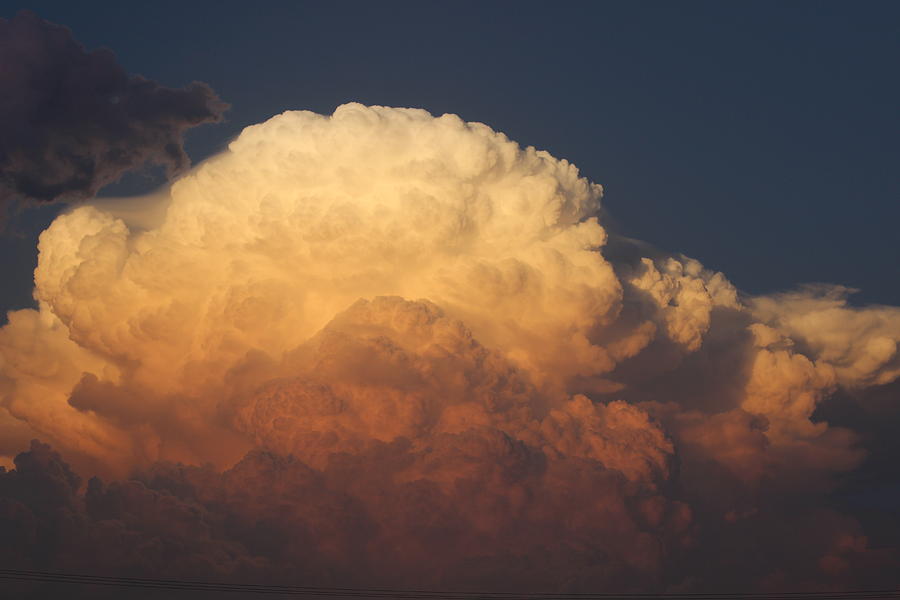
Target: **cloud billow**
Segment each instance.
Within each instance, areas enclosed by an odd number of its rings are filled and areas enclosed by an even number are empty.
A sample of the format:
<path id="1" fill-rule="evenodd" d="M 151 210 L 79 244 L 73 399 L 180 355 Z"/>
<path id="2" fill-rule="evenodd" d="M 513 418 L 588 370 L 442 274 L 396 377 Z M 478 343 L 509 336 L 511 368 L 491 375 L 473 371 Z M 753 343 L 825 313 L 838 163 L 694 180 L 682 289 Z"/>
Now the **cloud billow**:
<path id="1" fill-rule="evenodd" d="M 517 144 L 482 124 L 416 110 L 347 104 L 328 116 L 293 110 L 248 128 L 224 151 L 162 190 L 165 213 L 153 227 L 132 227 L 107 206 L 82 205 L 57 218 L 41 236 L 34 291 L 40 308 L 12 312 L 0 333 L 0 427 L 16 434 L 0 440 L 0 455 L 13 458 L 28 437 L 40 438 L 57 450 L 36 442 L 0 480 L 0 525 L 35 550 L 18 558 L 21 567 L 333 585 L 559 591 L 838 590 L 867 585 L 897 585 L 898 552 L 871 544 L 859 520 L 835 509 L 829 499 L 839 477 L 858 468 L 864 456 L 860 433 L 814 417 L 828 398 L 894 386 L 900 371 L 900 308 L 850 308 L 843 288 L 812 288 L 765 298 L 742 296 L 725 276 L 681 255 L 667 255 L 608 234 L 600 218 L 601 187 L 582 178 L 571 163 Z M 41 553 L 40 531 L 60 533 L 58 551 Z M 61 505 L 77 526 L 57 527 Z"/>

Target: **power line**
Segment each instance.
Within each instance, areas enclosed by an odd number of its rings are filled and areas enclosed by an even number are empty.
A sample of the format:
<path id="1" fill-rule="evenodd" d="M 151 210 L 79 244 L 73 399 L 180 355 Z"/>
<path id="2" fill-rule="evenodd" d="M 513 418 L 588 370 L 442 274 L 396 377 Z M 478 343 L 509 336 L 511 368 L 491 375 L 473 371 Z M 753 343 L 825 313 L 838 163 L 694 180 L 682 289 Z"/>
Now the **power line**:
<path id="1" fill-rule="evenodd" d="M 199 581 L 87 575 L 71 573 L 10 569 L 0 569 L 0 580 L 71 585 L 86 585 L 179 591 L 202 591 L 276 595 L 302 597 L 375 598 L 450 600 L 708 600 L 716 599 L 781 600 L 840 600 L 863 599 L 900 599 L 900 589 L 886 590 L 862 590 L 835 592 L 734 593 L 568 593 L 452 592 L 448 591 L 326 587 L 260 584 L 242 584 Z"/>

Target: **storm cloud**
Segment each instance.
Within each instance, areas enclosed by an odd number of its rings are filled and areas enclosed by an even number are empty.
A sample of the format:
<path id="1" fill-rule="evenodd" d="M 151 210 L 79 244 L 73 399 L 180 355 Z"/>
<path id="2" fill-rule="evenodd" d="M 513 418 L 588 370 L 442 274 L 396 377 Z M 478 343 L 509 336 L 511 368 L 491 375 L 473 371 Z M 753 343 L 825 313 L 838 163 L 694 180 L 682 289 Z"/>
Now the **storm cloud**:
<path id="1" fill-rule="evenodd" d="M 22 567 L 336 585 L 560 591 L 840 590 L 859 585 L 895 585 L 900 561 L 895 544 L 873 543 L 861 521 L 832 503 L 831 494 L 866 458 L 866 438 L 847 418 L 830 422 L 825 407 L 838 396 L 865 407 L 899 376 L 900 308 L 849 306 L 846 288 L 818 286 L 769 297 L 745 296 L 724 276 L 685 256 L 668 254 L 608 233 L 601 221 L 601 190 L 568 162 L 517 144 L 485 125 L 416 110 L 347 104 L 327 116 L 292 110 L 246 130 L 225 150 L 153 196 L 165 213 L 155 227 L 132 227 L 108 205 L 81 205 L 58 217 L 41 236 L 34 289 L 39 309 L 14 311 L 0 333 L 0 425 L 16 434 L 2 449 L 10 469 L 0 477 L 6 539 L 33 550 L 18 555 Z M 30 436 L 39 441 L 13 459 Z"/>

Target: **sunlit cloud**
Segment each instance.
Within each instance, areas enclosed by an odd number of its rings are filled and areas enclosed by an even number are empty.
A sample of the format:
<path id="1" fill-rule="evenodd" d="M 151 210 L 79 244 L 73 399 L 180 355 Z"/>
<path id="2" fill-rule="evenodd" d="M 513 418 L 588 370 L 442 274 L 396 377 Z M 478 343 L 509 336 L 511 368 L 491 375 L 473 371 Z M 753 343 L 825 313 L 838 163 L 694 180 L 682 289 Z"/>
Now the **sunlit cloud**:
<path id="1" fill-rule="evenodd" d="M 600 218 L 601 187 L 582 178 L 574 165 L 513 141 L 485 125 L 416 110 L 346 104 L 327 116 L 297 110 L 248 128 L 223 151 L 143 201 L 85 203 L 59 216 L 41 236 L 34 292 L 39 309 L 14 311 L 0 333 L 0 429 L 17 432 L 0 449 L 9 459 L 32 436 L 60 451 L 36 444 L 6 477 L 14 497 L 27 495 L 28 481 L 58 481 L 58 501 L 87 516 L 67 546 L 83 551 L 51 557 L 52 566 L 71 567 L 92 547 L 111 570 L 196 574 L 273 573 L 306 581 L 503 588 L 584 590 L 705 589 L 723 580 L 763 588 L 784 585 L 786 568 L 793 586 L 837 586 L 896 564 L 896 554 L 870 549 L 856 522 L 829 509 L 822 499 L 838 474 L 856 468 L 865 455 L 854 432 L 812 420 L 817 406 L 834 392 L 888 384 L 899 376 L 900 308 L 850 308 L 843 288 L 810 288 L 771 297 L 742 296 L 724 275 L 682 255 L 664 255 L 618 237 L 615 250 Z M 179 550 L 166 558 L 129 553 L 103 537 L 110 523 L 140 540 L 177 540 Z M 790 530 L 798 541 L 791 552 L 741 554 L 761 539 L 774 541 Z M 83 474 L 115 479 L 82 486 L 61 459 Z"/>

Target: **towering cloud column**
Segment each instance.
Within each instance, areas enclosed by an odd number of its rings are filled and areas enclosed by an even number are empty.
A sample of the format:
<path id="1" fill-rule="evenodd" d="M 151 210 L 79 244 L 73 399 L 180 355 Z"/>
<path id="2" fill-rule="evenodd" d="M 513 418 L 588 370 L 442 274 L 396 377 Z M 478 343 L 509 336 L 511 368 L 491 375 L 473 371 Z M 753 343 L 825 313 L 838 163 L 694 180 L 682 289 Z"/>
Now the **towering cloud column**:
<path id="1" fill-rule="evenodd" d="M 309 581 L 502 588 L 513 580 L 527 590 L 730 589 L 840 586 L 896 563 L 896 552 L 871 550 L 857 522 L 826 507 L 835 474 L 855 468 L 864 456 L 856 433 L 814 417 L 824 398 L 890 384 L 899 374 L 900 309 L 849 307 L 840 288 L 812 288 L 768 298 L 745 298 L 725 277 L 686 257 L 664 255 L 636 242 L 608 236 L 598 218 L 601 191 L 566 161 L 518 145 L 484 125 L 416 110 L 347 104 L 329 116 L 290 111 L 247 129 L 222 153 L 187 173 L 151 199 L 163 215 L 154 226 L 133 227 L 112 205 L 81 205 L 60 216 L 42 235 L 34 288 L 40 309 L 13 312 L 0 334 L 0 424 L 12 433 L 0 451 L 11 458 L 29 436 L 49 442 L 82 473 L 138 479 L 57 486 L 72 511 L 87 511 L 68 547 L 91 547 L 111 523 L 150 545 L 171 543 L 181 551 L 157 561 L 117 552 L 114 569 L 269 574 Z M 28 484 L 68 471 L 50 449 L 39 444 L 18 459 L 7 496 L 26 506 Z M 785 535 L 816 542 L 776 551 Z M 46 559 L 58 567 L 73 563 L 70 554 Z M 170 507 L 144 518 L 142 506 Z"/>

